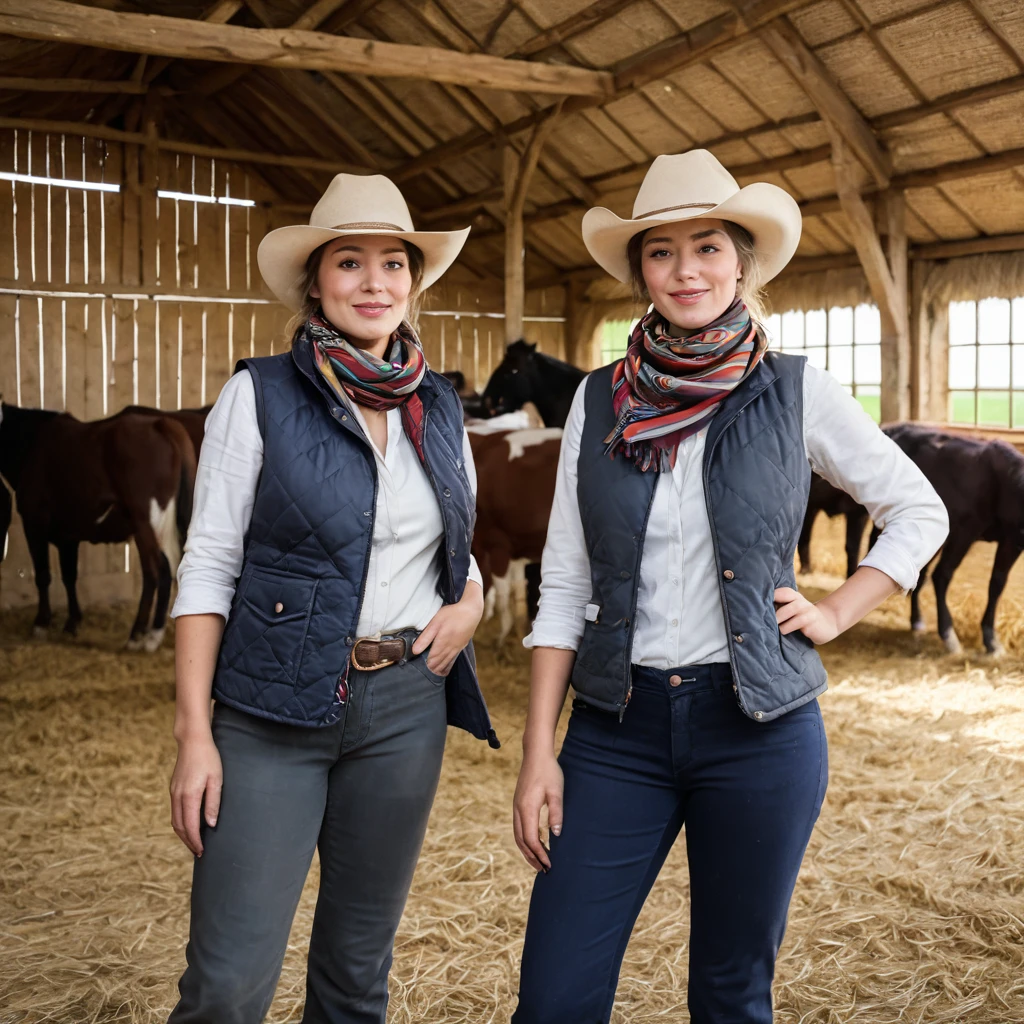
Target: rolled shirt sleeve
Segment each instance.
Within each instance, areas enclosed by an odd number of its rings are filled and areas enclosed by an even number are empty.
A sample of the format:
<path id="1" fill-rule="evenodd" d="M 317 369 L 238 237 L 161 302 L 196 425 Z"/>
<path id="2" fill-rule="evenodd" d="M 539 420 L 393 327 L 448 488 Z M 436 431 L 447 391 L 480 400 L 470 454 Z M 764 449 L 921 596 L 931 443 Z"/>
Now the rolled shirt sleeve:
<path id="1" fill-rule="evenodd" d="M 257 485 L 263 461 L 263 443 L 257 419 L 254 387 L 250 372 L 243 370 L 231 377 L 224 386 L 206 420 L 204 438 L 197 469 L 192 516 L 184 553 L 177 573 L 178 593 L 171 616 L 214 613 L 227 618 L 243 563 L 244 541 L 251 519 Z"/>
<path id="2" fill-rule="evenodd" d="M 525 648 L 548 647 L 577 651 L 584 631 L 586 605 L 590 601 L 592 590 L 590 563 L 577 499 L 577 466 L 585 412 L 584 399 L 586 377 L 575 394 L 562 437 L 555 491 L 541 566 L 542 577 L 539 608 L 531 633 L 523 641 Z"/>
<path id="3" fill-rule="evenodd" d="M 915 588 L 921 571 L 944 543 L 949 530 L 947 508 L 917 465 L 881 430 L 856 399 L 847 392 L 831 374 L 808 364 L 805 369 L 805 443 L 812 470 L 862 504 L 882 533 L 860 565 L 876 568 L 892 578 L 905 593 Z"/>

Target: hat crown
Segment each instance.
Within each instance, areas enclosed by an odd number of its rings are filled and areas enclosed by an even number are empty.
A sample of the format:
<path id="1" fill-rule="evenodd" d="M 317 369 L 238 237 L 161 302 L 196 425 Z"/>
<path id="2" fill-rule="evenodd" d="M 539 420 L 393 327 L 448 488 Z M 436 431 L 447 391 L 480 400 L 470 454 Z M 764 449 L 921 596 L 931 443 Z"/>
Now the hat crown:
<path id="1" fill-rule="evenodd" d="M 633 208 L 633 220 L 686 210 L 692 211 L 702 206 L 712 209 L 738 192 L 739 186 L 735 179 L 708 150 L 698 149 L 679 154 L 659 155 L 652 163 L 639 189 Z"/>
<path id="2" fill-rule="evenodd" d="M 402 232 L 413 232 L 414 228 L 407 204 L 398 187 L 384 175 L 358 175 L 339 173 L 333 179 L 324 194 L 314 207 L 309 220 L 310 227 L 354 229 L 364 225 L 367 230 L 379 231 L 383 227 L 391 227 Z"/>

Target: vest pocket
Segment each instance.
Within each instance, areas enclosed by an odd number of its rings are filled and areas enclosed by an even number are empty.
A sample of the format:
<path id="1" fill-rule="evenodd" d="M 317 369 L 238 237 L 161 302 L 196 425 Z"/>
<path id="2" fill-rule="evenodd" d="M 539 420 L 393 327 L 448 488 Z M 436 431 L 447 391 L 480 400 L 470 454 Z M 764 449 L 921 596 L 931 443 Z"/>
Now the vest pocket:
<path id="1" fill-rule="evenodd" d="M 225 651 L 231 664 L 254 678 L 281 682 L 294 683 L 300 665 L 311 613 L 319 580 L 255 566 L 242 586 L 237 610 L 242 621 L 237 624 L 231 646 L 237 649 Z"/>

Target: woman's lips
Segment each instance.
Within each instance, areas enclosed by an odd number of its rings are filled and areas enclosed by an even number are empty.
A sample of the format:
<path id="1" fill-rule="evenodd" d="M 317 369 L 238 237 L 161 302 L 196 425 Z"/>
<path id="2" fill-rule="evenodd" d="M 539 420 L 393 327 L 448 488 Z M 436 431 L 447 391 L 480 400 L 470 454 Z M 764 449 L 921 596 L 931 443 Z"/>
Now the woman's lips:
<path id="1" fill-rule="evenodd" d="M 672 298 L 678 303 L 684 305 L 693 305 L 700 301 L 707 293 L 706 288 L 705 290 L 689 291 L 683 291 L 670 293 Z"/>
<path id="2" fill-rule="evenodd" d="M 392 308 L 388 305 L 368 304 L 362 304 L 352 307 L 357 310 L 360 315 L 369 318 L 378 318 Z"/>

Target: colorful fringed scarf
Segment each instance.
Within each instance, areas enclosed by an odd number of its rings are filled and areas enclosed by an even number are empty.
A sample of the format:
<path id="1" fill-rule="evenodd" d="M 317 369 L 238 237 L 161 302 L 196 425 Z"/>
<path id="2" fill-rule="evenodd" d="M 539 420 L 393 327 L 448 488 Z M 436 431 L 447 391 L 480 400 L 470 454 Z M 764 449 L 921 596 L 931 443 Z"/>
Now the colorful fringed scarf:
<path id="1" fill-rule="evenodd" d="M 413 328 L 404 321 L 392 335 L 383 361 L 350 343 L 323 315 L 319 309 L 307 319 L 303 329 L 303 338 L 309 341 L 318 367 L 333 386 L 332 376 L 350 398 L 361 405 L 377 410 L 400 408 L 404 428 L 419 456 L 423 461 L 423 404 L 416 391 L 427 369 L 420 342 Z"/>
<path id="2" fill-rule="evenodd" d="M 613 457 L 618 450 L 633 460 L 641 471 L 674 467 L 679 442 L 703 429 L 714 413 L 718 404 L 753 371 L 767 347 L 766 339 L 754 324 L 744 303 L 738 297 L 725 313 L 698 333 L 685 338 L 669 335 L 667 322 L 655 309 L 638 322 L 631 335 L 626 355 L 613 372 L 612 401 L 617 424 L 605 440 L 607 453 Z"/>

